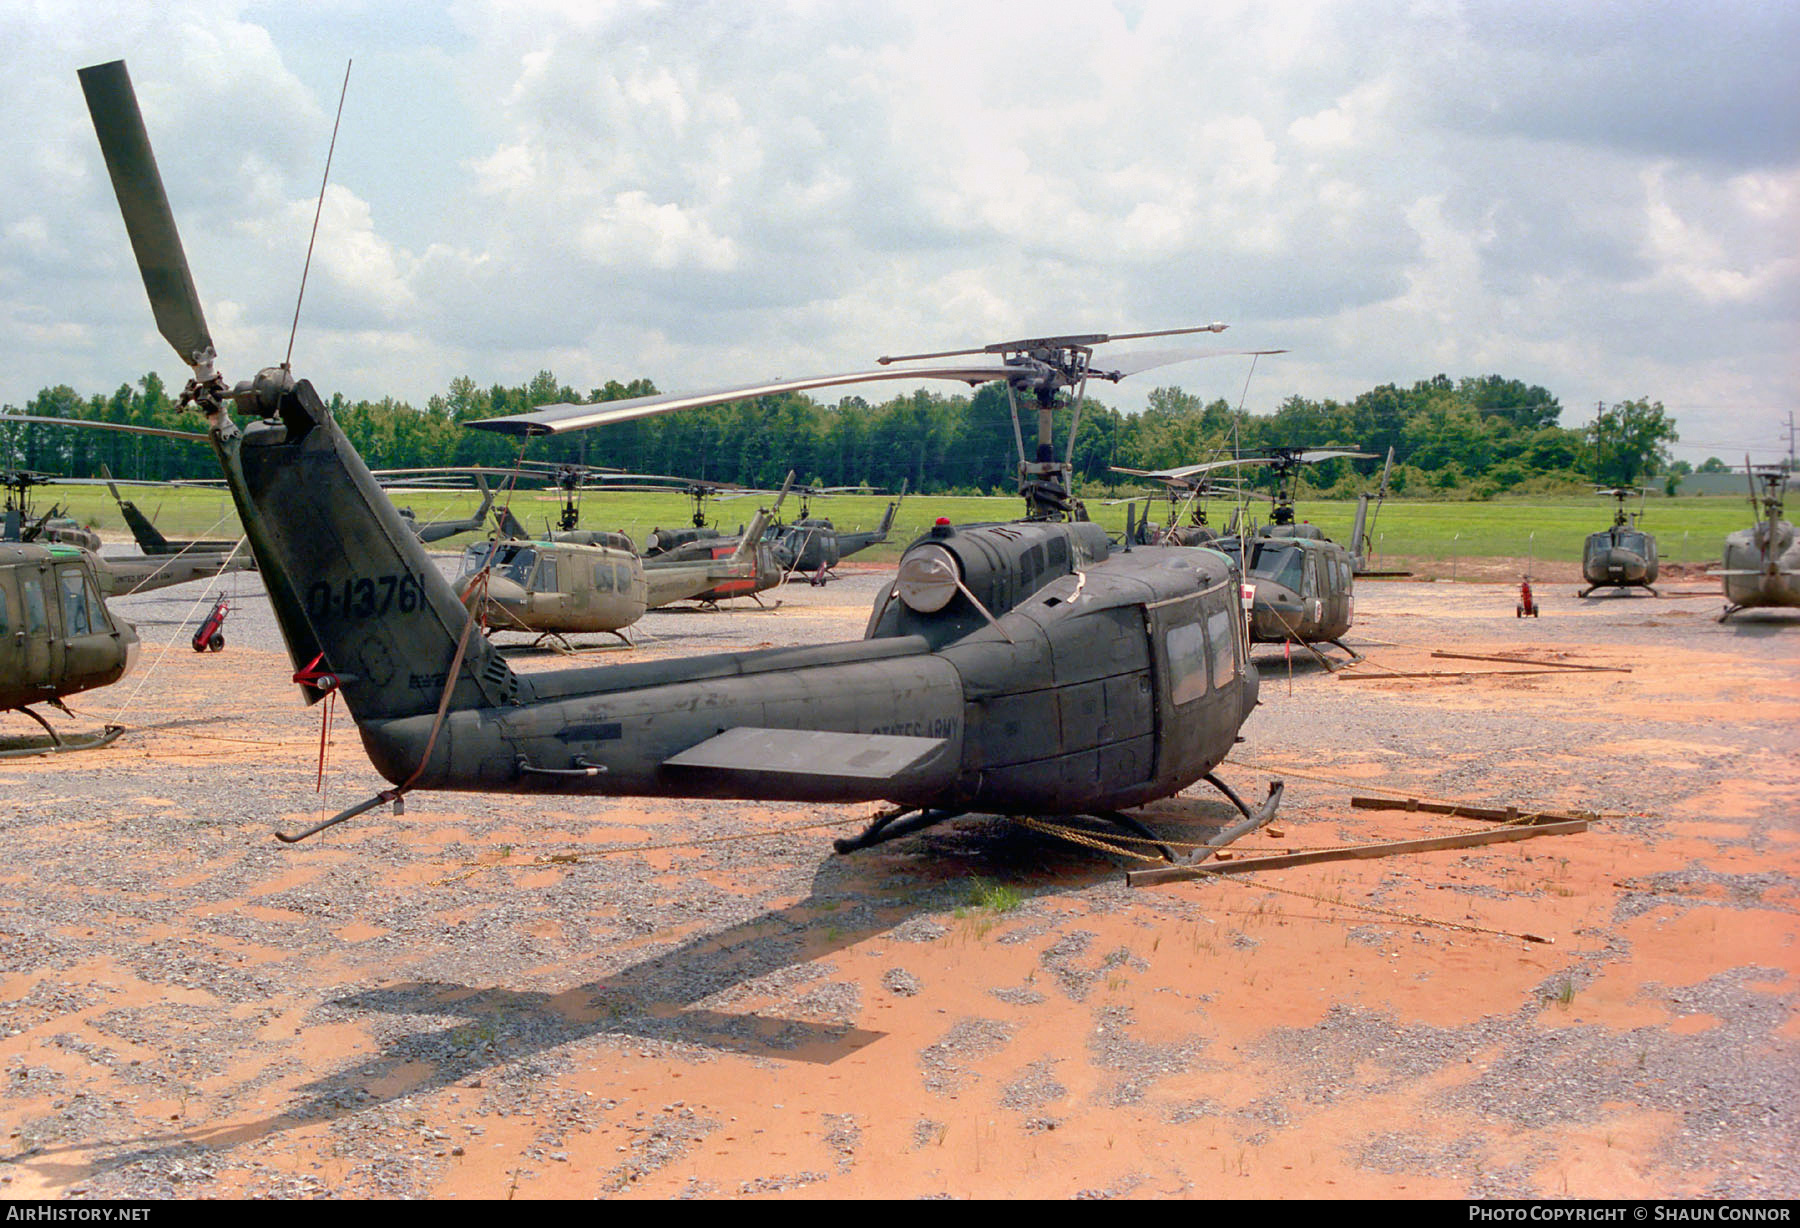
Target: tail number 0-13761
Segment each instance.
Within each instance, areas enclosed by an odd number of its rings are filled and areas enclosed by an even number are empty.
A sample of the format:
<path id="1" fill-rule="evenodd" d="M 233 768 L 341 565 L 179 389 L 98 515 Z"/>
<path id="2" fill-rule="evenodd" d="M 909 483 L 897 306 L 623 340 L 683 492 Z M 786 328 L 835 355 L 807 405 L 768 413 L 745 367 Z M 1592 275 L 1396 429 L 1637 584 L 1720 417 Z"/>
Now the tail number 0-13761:
<path id="1" fill-rule="evenodd" d="M 353 577 L 336 584 L 323 580 L 314 582 L 308 590 L 306 606 L 308 616 L 315 621 L 365 619 L 383 616 L 396 609 L 403 614 L 418 610 L 422 600 L 422 586 L 411 574 L 400 573 L 368 577 Z"/>

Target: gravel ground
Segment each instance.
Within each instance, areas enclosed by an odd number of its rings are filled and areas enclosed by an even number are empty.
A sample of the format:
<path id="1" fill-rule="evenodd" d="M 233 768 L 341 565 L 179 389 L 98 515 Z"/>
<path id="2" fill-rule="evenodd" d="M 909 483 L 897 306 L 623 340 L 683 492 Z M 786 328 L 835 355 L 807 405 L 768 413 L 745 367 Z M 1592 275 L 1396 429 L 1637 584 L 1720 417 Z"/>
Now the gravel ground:
<path id="1" fill-rule="evenodd" d="M 402 819 L 377 811 L 296 849 L 267 839 L 380 788 L 341 714 L 331 741 L 328 797 L 315 795 L 320 715 L 295 703 L 266 601 L 253 574 L 219 582 L 234 601 L 224 654 L 196 658 L 185 641 L 209 600 L 198 583 L 114 602 L 146 640 L 138 673 L 72 706 L 135 728 L 108 752 L 0 765 L 0 833 L 10 853 L 0 900 L 0 1196 L 116 1197 L 899 1194 L 1041 1193 L 1088 1198 L 1213 1193 L 1800 1196 L 1794 919 L 1800 883 L 1791 789 L 1800 703 L 1800 624 L 1781 614 L 1718 625 L 1716 599 L 1573 599 L 1573 586 L 1543 586 L 1544 617 L 1519 624 L 1503 585 L 1365 584 L 1352 641 L 1385 668 L 1461 676 L 1357 684 L 1263 647 L 1264 700 L 1226 777 L 1245 794 L 1289 772 L 1283 819 L 1296 844 L 1374 838 L 1382 821 L 1343 804 L 1357 782 L 1494 804 L 1589 807 L 1615 817 L 1589 836 L 1382 862 L 1279 881 L 1376 907 L 1556 935 L 1555 947 L 1460 935 L 1229 885 L 1133 892 L 1114 860 L 992 821 L 962 821 L 868 854 L 831 856 L 826 832 L 767 834 L 819 820 L 861 821 L 871 809 L 418 795 Z M 883 575 L 853 570 L 840 585 L 784 589 L 777 613 L 653 612 L 623 650 L 597 635 L 592 659 L 853 638 Z M 1511 649 L 1633 672 L 1505 678 L 1501 664 L 1429 658 L 1432 648 L 1493 653 Z M 1001 915 L 970 905 L 971 877 L 1011 884 L 1024 902 Z M 1204 788 L 1154 814 L 1217 824 L 1226 811 Z M 722 836 L 745 839 L 597 858 L 597 849 Z M 520 669 L 557 668 L 561 654 L 520 651 Z"/>

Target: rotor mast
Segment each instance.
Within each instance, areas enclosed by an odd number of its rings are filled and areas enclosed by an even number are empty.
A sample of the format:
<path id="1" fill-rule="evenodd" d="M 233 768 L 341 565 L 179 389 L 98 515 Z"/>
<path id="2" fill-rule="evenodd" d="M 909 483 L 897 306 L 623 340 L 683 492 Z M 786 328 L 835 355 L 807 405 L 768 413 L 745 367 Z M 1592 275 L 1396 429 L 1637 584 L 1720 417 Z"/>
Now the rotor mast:
<path id="1" fill-rule="evenodd" d="M 981 354 L 998 354 L 1009 371 L 1005 380 L 1019 447 L 1019 491 L 1026 501 L 1029 519 L 1086 519 L 1085 511 L 1072 493 L 1073 448 L 1085 386 L 1091 373 L 1115 382 L 1127 372 L 1093 368 L 1093 347 L 1107 342 L 1224 331 L 1228 325 L 1216 322 L 1203 326 L 1122 334 L 1091 334 L 1030 338 L 992 344 L 982 348 L 884 357 L 877 360 L 880 365 Z M 1026 457 L 1019 427 L 1019 397 L 1028 393 L 1035 401 L 1038 428 L 1035 455 Z M 1054 443 L 1053 413 L 1061 402 L 1071 405 L 1070 435 L 1063 460 L 1057 461 Z M 1065 401 L 1059 398 L 1064 389 L 1071 393 Z"/>

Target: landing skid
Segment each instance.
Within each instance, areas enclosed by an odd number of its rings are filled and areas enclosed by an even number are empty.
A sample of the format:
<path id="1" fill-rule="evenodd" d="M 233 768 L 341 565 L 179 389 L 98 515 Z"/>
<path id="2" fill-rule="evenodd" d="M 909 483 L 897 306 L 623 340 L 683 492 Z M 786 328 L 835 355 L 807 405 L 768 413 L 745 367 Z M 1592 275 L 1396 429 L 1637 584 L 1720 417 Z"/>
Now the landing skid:
<path id="1" fill-rule="evenodd" d="M 45 735 L 10 736 L 0 737 L 0 759 L 32 757 L 102 748 L 117 740 L 126 729 L 123 725 L 107 724 L 98 731 L 67 736 L 59 735 L 41 715 L 27 706 L 15 709 L 35 720 L 45 729 Z"/>
<path id="2" fill-rule="evenodd" d="M 1628 583 L 1626 584 L 1595 584 L 1577 593 L 1578 599 L 1584 599 L 1599 589 L 1606 588 L 1622 591 L 1638 588 L 1646 589 L 1654 598 L 1661 596 L 1654 587 L 1647 583 Z"/>
<path id="3" fill-rule="evenodd" d="M 1243 821 L 1221 832 L 1186 857 L 1179 856 L 1150 829 L 1133 816 L 1115 810 L 1093 811 L 1066 817 L 1087 819 L 1117 829 L 1150 842 L 1170 864 L 1196 864 L 1210 858 L 1217 850 L 1266 825 L 1275 817 L 1285 786 L 1280 782 L 1271 783 L 1268 796 L 1260 807 L 1253 811 L 1235 792 L 1210 771 L 1202 779 L 1222 793 L 1244 817 Z M 838 854 L 846 854 L 895 840 L 967 814 L 966 810 L 921 808 L 893 810 L 879 815 L 857 836 L 834 840 L 834 848 Z"/>
<path id="4" fill-rule="evenodd" d="M 724 598 L 718 601 L 695 599 L 694 609 L 701 612 L 720 613 L 727 612 L 721 601 L 736 600 L 746 596 L 757 604 L 758 610 L 751 611 L 743 607 L 732 607 L 735 612 L 759 612 L 772 613 L 777 612 L 782 603 L 777 599 L 772 605 L 763 601 L 758 594 L 753 593 Z"/>
<path id="5" fill-rule="evenodd" d="M 529 646 L 533 650 L 547 647 L 564 655 L 575 655 L 584 650 L 576 645 L 563 634 L 556 632 L 544 632 Z M 613 635 L 626 647 L 635 647 L 633 643 L 621 629 L 607 629 L 604 633 Z"/>
<path id="6" fill-rule="evenodd" d="M 1361 663 L 1365 658 L 1363 654 L 1337 639 L 1308 641 L 1301 639 L 1290 639 L 1286 641 L 1272 641 L 1276 644 L 1284 643 L 1294 645 L 1308 652 L 1330 672 L 1335 672 Z M 1319 644 L 1329 645 L 1342 651 L 1348 658 L 1340 662 L 1328 657 L 1318 649 Z"/>

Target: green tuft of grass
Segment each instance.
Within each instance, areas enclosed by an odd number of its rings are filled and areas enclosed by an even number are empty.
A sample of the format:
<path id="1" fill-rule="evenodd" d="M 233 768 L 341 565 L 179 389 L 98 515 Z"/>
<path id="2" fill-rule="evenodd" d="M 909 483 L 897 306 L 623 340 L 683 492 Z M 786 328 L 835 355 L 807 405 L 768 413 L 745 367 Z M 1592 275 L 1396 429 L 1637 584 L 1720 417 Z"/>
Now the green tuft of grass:
<path id="1" fill-rule="evenodd" d="M 971 906 L 1002 914 L 1016 909 L 1023 903 L 1023 897 L 1016 889 L 1004 884 L 993 883 L 978 876 L 971 880 L 969 902 Z"/>

